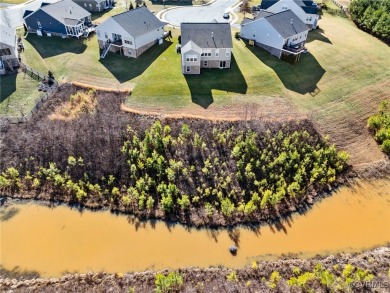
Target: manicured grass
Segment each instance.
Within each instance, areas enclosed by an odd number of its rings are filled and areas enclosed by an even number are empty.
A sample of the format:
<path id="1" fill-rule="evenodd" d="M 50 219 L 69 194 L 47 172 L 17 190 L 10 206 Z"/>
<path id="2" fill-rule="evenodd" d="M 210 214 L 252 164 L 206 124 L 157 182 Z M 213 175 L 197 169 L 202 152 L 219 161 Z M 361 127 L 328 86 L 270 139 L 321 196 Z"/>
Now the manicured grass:
<path id="1" fill-rule="evenodd" d="M 324 105 L 344 98 L 367 87 L 388 79 L 390 75 L 390 61 L 388 57 L 390 50 L 386 45 L 369 35 L 359 30 L 347 19 L 341 17 L 324 14 L 319 24 L 321 29 L 309 33 L 307 45 L 309 53 L 303 54 L 298 64 L 292 65 L 277 59 L 258 47 L 251 47 L 241 40 L 234 40 L 234 47 L 233 52 L 237 65 L 229 70 L 203 70 L 201 75 L 196 78 L 197 82 L 196 92 L 209 92 L 210 87 L 215 104 L 225 103 L 235 96 L 234 103 L 259 99 L 263 96 L 280 95 L 285 97 L 303 111 L 321 110 Z M 143 75 L 137 84 L 128 102 L 135 105 L 145 107 L 151 106 L 156 107 L 181 107 L 191 102 L 191 87 L 187 81 L 196 79 L 192 77 L 186 78 L 181 73 L 180 58 L 175 52 L 173 43 L 161 56 Z M 340 107 L 348 107 L 354 105 L 344 105 L 340 102 Z M 246 90 L 242 93 L 242 87 L 245 82 Z M 210 99 L 206 94 L 205 98 Z"/>
<path id="2" fill-rule="evenodd" d="M 21 116 L 22 112 L 25 116 L 33 108 L 40 94 L 41 93 L 37 90 L 38 82 L 23 73 L 19 73 L 0 77 L 0 84 L 1 88 L 0 99 L 0 117 L 5 116 Z"/>
<path id="3" fill-rule="evenodd" d="M 376 85 L 390 78 L 389 48 L 377 39 L 357 29 L 353 23 L 345 18 L 325 13 L 319 23 L 320 29 L 309 33 L 307 45 L 309 53 L 302 55 L 299 64 L 292 65 L 277 59 L 260 48 L 247 46 L 242 40 L 234 40 L 232 69 L 222 70 L 217 69 L 203 70 L 200 76 L 182 76 L 179 56 L 175 50 L 178 32 L 174 32 L 175 36 L 172 43 L 166 42 L 161 46 L 155 46 L 137 59 L 128 58 L 109 53 L 105 59 L 99 61 L 99 51 L 97 41 L 95 36 L 88 40 L 67 39 L 40 37 L 29 35 L 26 41 L 26 50 L 23 57 L 25 63 L 39 70 L 52 70 L 56 78 L 60 80 L 76 81 L 93 85 L 114 88 L 135 87 L 127 102 L 131 106 L 146 108 L 181 108 L 196 104 L 206 107 L 212 103 L 216 105 L 232 105 L 265 101 L 271 96 L 282 96 L 302 112 L 312 114 L 316 112 L 319 118 L 327 114 L 322 112 L 325 105 L 338 101 L 335 112 L 361 111 L 364 104 L 347 98 L 355 92 L 361 92 L 367 87 Z"/>

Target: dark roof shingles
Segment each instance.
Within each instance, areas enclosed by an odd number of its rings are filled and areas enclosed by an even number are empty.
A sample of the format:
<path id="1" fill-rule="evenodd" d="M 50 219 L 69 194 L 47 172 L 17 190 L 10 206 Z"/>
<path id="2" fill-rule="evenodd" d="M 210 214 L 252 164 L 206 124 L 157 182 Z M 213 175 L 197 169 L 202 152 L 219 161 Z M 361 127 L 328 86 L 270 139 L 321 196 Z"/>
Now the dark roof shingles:
<path id="1" fill-rule="evenodd" d="M 191 40 L 192 41 L 201 48 L 231 48 L 233 47 L 231 31 L 230 24 L 228 23 L 181 23 L 181 45 L 184 46 Z"/>
<path id="2" fill-rule="evenodd" d="M 140 7 L 111 17 L 125 30 L 134 38 L 154 30 L 161 27 L 165 26 L 166 24 L 165 22 L 161 22 L 156 16 L 145 7 Z"/>
<path id="3" fill-rule="evenodd" d="M 284 39 L 288 38 L 292 36 L 309 30 L 308 26 L 303 22 L 300 19 L 297 15 L 290 10 L 288 10 L 270 16 L 264 17 L 275 29 Z"/>

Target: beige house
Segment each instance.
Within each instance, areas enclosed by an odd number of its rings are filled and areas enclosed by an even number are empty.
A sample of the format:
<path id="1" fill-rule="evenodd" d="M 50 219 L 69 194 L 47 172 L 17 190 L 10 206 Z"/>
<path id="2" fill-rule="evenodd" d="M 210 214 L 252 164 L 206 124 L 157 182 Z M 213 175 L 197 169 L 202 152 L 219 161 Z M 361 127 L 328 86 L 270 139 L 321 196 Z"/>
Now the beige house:
<path id="1" fill-rule="evenodd" d="M 12 70 L 15 67 L 19 67 L 19 62 L 17 48 L 17 42 L 16 29 L 8 27 L 9 26 L 0 25 L 0 37 L 1 35 L 0 42 L 0 74 L 5 74 L 7 68 Z"/>
<path id="2" fill-rule="evenodd" d="M 111 17 L 95 28 L 96 30 L 99 46 L 102 50 L 101 58 L 104 58 L 108 52 L 119 53 L 125 56 L 136 58 L 152 46 L 163 39 L 164 35 L 164 27 L 166 23 L 162 22 L 151 12 L 145 7 L 141 7 Z"/>
<path id="3" fill-rule="evenodd" d="M 181 23 L 181 54 L 182 74 L 200 74 L 201 68 L 230 68 L 231 62 L 232 46 L 233 48 L 230 24 L 228 23 Z"/>

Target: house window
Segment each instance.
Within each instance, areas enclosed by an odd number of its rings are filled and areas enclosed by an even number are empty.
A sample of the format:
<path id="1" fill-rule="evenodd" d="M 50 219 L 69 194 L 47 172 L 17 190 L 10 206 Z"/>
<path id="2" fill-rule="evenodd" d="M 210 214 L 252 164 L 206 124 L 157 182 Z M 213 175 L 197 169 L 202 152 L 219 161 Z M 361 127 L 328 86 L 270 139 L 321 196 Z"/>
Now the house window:
<path id="1" fill-rule="evenodd" d="M 132 41 L 130 39 L 126 39 L 125 37 L 124 42 L 126 44 L 132 45 Z"/>
<path id="2" fill-rule="evenodd" d="M 197 56 L 195 55 L 186 55 L 186 61 L 189 62 L 196 62 L 197 60 Z"/>
<path id="3" fill-rule="evenodd" d="M 202 50 L 201 56 L 204 57 L 210 57 L 211 55 L 211 50 Z"/>
<path id="4" fill-rule="evenodd" d="M 204 61 L 204 66 L 208 66 L 208 61 L 206 61 L 208 60 Z"/>
<path id="5" fill-rule="evenodd" d="M 42 28 L 41 23 L 40 21 L 37 21 L 38 28 L 41 29 Z"/>
<path id="6" fill-rule="evenodd" d="M 186 66 L 186 72 L 190 72 L 191 71 L 191 67 L 190 66 Z"/>
<path id="7" fill-rule="evenodd" d="M 218 57 L 219 55 L 219 50 L 217 48 L 215 51 L 215 56 Z"/>
<path id="8" fill-rule="evenodd" d="M 92 9 L 92 4 L 89 4 L 90 9 Z"/>
<path id="9" fill-rule="evenodd" d="M 88 4 L 84 3 L 84 6 L 87 7 L 87 5 Z"/>

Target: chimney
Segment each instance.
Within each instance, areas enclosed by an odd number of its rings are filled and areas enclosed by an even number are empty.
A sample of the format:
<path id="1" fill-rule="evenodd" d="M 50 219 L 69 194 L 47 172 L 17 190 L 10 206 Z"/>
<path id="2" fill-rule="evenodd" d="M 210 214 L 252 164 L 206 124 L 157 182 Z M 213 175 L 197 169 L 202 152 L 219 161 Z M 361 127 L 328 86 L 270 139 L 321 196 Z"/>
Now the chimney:
<path id="1" fill-rule="evenodd" d="M 291 19 L 290 24 L 293 24 L 293 19 Z"/>
<path id="2" fill-rule="evenodd" d="M 211 32 L 211 37 L 214 38 L 213 32 Z"/>

